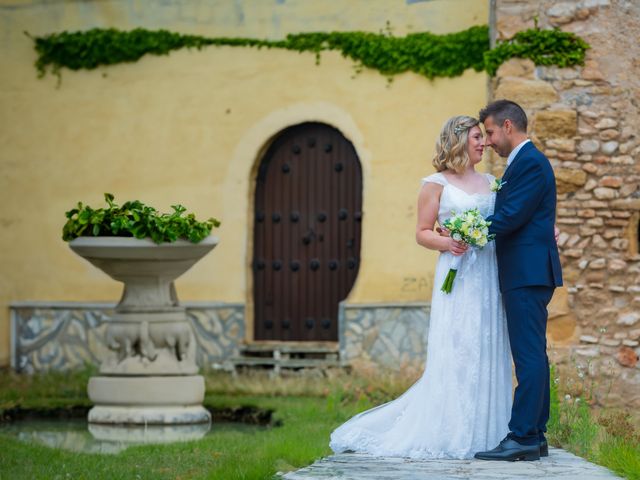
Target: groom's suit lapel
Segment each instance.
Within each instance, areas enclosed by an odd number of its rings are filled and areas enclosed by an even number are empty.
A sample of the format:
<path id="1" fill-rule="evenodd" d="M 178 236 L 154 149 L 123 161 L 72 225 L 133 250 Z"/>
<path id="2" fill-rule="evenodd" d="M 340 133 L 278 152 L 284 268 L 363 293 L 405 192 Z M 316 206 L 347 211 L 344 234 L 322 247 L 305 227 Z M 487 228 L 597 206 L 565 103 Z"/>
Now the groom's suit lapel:
<path id="1" fill-rule="evenodd" d="M 523 145 L 522 147 L 511 163 L 506 169 L 503 175 L 502 180 L 504 182 L 506 182 L 515 169 L 517 164 L 518 160 L 522 158 L 524 154 L 525 154 L 532 149 L 536 149 L 534 143 L 530 141 Z"/>

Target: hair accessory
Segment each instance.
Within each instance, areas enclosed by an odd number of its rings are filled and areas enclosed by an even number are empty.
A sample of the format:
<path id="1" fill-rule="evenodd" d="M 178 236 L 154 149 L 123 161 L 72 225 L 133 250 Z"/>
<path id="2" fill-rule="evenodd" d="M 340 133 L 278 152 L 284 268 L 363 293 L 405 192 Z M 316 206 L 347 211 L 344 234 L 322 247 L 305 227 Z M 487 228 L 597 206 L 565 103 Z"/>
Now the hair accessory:
<path id="1" fill-rule="evenodd" d="M 457 135 L 467 130 L 467 127 L 463 125 L 456 125 L 458 126 L 454 127 L 454 133 Z"/>

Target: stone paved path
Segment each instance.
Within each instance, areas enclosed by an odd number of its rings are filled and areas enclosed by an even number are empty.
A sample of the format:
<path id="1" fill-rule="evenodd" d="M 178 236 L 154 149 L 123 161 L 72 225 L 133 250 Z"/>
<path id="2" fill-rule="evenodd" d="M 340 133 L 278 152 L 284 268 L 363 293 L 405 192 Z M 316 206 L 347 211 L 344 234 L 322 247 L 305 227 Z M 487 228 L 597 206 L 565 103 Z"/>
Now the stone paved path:
<path id="1" fill-rule="evenodd" d="M 378 458 L 362 454 L 340 454 L 321 459 L 308 467 L 283 475 L 285 480 L 308 480 L 312 479 L 333 480 L 408 480 L 427 479 L 432 480 L 459 479 L 491 479 L 499 480 L 522 479 L 572 479 L 587 480 L 620 478 L 605 468 L 591 463 L 561 449 L 551 448 L 549 457 L 534 462 L 501 462 L 474 460 L 437 460 L 421 461 L 398 458 Z"/>

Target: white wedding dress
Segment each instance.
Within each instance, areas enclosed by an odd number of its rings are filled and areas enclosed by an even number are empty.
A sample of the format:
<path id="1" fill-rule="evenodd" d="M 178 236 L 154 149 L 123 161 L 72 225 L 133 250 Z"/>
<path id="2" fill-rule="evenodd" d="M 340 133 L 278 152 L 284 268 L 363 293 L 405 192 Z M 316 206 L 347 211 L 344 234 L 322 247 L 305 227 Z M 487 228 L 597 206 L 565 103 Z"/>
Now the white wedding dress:
<path id="1" fill-rule="evenodd" d="M 440 288 L 449 269 L 449 263 L 453 256 L 448 252 L 440 254 L 436 268 L 428 335 L 426 367 L 422 377 L 399 398 L 357 415 L 339 427 L 331 435 L 330 446 L 335 453 L 351 451 L 376 455 L 425 459 L 448 458 L 455 459 L 472 458 L 474 453 L 494 448 L 507 435 L 512 399 L 511 360 L 506 320 L 499 289 L 494 241 L 474 254 L 466 252 L 450 294 L 441 293 Z M 452 211 L 458 212 L 477 207 L 485 218 L 494 212 L 495 194 L 469 194 L 448 182 L 440 172 L 421 180 L 443 185 L 438 216 L 439 223 L 450 217 Z M 495 179 L 487 174 L 487 182 Z"/>

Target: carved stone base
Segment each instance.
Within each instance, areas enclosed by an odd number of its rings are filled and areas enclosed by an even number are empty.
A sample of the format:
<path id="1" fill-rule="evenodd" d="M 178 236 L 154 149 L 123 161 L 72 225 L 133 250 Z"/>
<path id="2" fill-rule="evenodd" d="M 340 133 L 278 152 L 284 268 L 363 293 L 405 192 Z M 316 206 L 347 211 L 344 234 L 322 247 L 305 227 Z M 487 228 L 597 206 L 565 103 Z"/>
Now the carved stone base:
<path id="1" fill-rule="evenodd" d="M 88 417 L 89 423 L 120 424 L 184 424 L 207 423 L 211 421 L 210 413 L 202 406 L 205 388 L 204 377 L 197 375 L 192 376 L 108 377 L 91 377 L 88 387 L 89 398 L 96 406 L 90 410 Z"/>
<path id="2" fill-rule="evenodd" d="M 211 430 L 211 423 L 164 425 L 138 425 L 130 426 L 92 423 L 88 425 L 88 430 L 95 439 L 103 441 L 130 444 L 170 443 L 186 441 L 198 440 L 202 438 Z"/>
<path id="3" fill-rule="evenodd" d="M 141 355 L 131 356 L 120 359 L 116 352 L 111 351 L 104 355 L 103 361 L 100 367 L 100 374 L 121 376 L 168 375 L 172 376 L 191 375 L 197 374 L 199 369 L 194 360 L 195 353 L 181 361 L 176 360 L 176 356 L 175 352 L 167 348 L 159 349 L 154 348 L 154 356 L 153 361 Z M 195 339 L 191 342 L 195 347 Z"/>
<path id="4" fill-rule="evenodd" d="M 193 406 L 183 407 L 169 406 L 147 407 L 127 407 L 107 405 L 97 405 L 89 411 L 88 418 L 89 423 L 102 424 L 133 425 L 167 425 L 211 423 L 211 414 L 202 406 Z"/>

